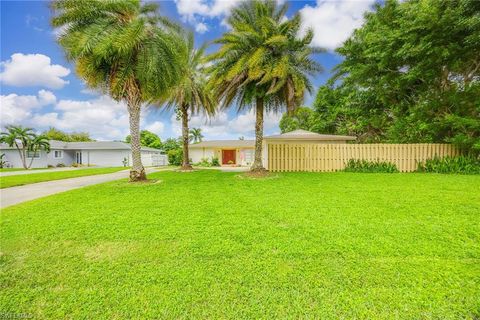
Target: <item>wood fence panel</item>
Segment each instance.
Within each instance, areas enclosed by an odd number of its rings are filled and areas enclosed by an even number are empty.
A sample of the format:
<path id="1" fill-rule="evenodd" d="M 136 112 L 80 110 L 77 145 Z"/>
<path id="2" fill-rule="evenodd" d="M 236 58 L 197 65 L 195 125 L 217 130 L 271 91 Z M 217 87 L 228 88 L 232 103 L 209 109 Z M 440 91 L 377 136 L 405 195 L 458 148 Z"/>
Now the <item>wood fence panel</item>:
<path id="1" fill-rule="evenodd" d="M 269 170 L 278 172 L 293 171 L 309 171 L 313 172 L 326 171 L 336 171 L 344 169 L 347 162 L 351 159 L 374 161 L 384 161 L 394 163 L 400 171 L 405 172 L 415 171 L 419 163 L 435 157 L 455 156 L 460 154 L 459 150 L 452 145 L 448 144 L 339 144 L 290 144 L 272 143 L 268 145 L 268 163 Z"/>

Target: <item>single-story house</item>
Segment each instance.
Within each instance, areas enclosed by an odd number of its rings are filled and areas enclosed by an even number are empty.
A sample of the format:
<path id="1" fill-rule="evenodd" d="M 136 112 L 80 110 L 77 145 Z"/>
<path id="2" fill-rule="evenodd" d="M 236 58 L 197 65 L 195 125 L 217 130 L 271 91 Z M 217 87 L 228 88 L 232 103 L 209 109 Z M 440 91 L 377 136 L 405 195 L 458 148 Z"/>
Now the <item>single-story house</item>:
<path id="1" fill-rule="evenodd" d="M 130 144 L 118 141 L 69 142 L 50 140 L 50 152 L 48 153 L 43 150 L 34 153 L 28 151 L 27 158 L 28 163 L 33 159 L 31 168 L 43 168 L 60 165 L 70 166 L 73 164 L 79 164 L 87 166 L 117 167 L 123 166 L 125 161 L 127 166 L 130 166 L 132 162 L 131 149 Z M 159 166 L 168 164 L 167 156 L 163 154 L 157 149 L 142 146 L 141 151 L 142 162 L 144 166 Z M 16 168 L 23 168 L 21 159 L 17 149 L 4 144 L 0 144 L 0 154 L 5 154 L 5 160 L 9 166 Z"/>
<path id="2" fill-rule="evenodd" d="M 213 140 L 211 141 L 205 141 L 195 144 L 189 145 L 189 155 L 193 163 L 197 163 L 204 159 L 218 158 L 221 165 L 231 165 L 250 166 L 254 160 L 254 156 L 255 140 Z M 270 143 L 287 143 L 285 144 L 317 143 L 322 144 L 345 143 L 356 140 L 356 137 L 350 136 L 338 135 L 320 134 L 304 130 L 297 130 L 277 135 L 265 136 L 263 142 L 263 159 L 264 165 L 266 165 L 268 145 Z"/>

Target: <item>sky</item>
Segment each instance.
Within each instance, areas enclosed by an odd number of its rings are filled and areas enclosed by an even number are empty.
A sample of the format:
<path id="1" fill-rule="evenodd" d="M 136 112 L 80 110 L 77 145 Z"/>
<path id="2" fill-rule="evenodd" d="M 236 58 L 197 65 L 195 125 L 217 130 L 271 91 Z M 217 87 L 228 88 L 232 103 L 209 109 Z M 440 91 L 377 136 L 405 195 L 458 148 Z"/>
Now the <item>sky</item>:
<path id="1" fill-rule="evenodd" d="M 84 83 L 75 73 L 75 66 L 65 59 L 63 51 L 56 42 L 56 31 L 49 24 L 51 13 L 47 1 L 10 1 L 0 0 L 1 22 L 0 91 L 0 124 L 2 128 L 10 124 L 32 127 L 38 132 L 53 127 L 68 132 L 88 132 L 92 138 L 99 140 L 123 140 L 129 132 L 127 108 L 124 103 L 119 103 L 86 87 Z M 351 34 L 354 29 L 362 26 L 364 13 L 372 9 L 374 0 L 346 0 L 288 1 L 287 19 L 299 12 L 302 17 L 302 29 L 312 28 L 314 32 L 313 45 L 323 47 L 328 51 L 313 57 L 324 67 L 324 72 L 311 79 L 315 89 L 329 79 L 333 67 L 343 59 L 335 51 Z M 209 43 L 208 52 L 213 52 L 216 48 L 211 42 L 230 29 L 226 21 L 232 7 L 242 0 L 173 0 L 159 2 L 161 14 L 179 22 L 194 32 L 196 45 Z M 209 119 L 202 115 L 192 115 L 189 127 L 201 128 L 206 140 L 225 139 L 254 138 L 254 111 L 246 111 L 238 114 L 233 106 L 227 110 L 219 112 L 216 117 Z M 180 124 L 174 113 L 146 105 L 142 112 L 141 128 L 154 132 L 163 139 L 181 135 Z M 278 133 L 281 114 L 266 114 L 264 127 L 266 135 Z M 314 98 L 307 95 L 304 104 L 309 106 Z M 282 3 L 287 0 L 277 0 Z"/>

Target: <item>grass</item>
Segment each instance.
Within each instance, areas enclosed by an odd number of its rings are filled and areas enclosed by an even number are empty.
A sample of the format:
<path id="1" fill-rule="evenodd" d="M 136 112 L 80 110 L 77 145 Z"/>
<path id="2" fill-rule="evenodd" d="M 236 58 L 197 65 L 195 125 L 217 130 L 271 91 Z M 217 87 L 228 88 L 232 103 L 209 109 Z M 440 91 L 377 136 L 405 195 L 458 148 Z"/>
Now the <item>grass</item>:
<path id="1" fill-rule="evenodd" d="M 131 184 L 125 181 L 118 181 L 64 193 L 5 209 L 1 214 L 1 280 L 0 311 L 10 314 L 28 314 L 35 318 L 107 319 L 144 318 L 168 319 L 187 318 L 216 319 L 288 318 L 323 319 L 355 318 L 373 319 L 479 319 L 480 312 L 480 176 L 437 175 L 433 174 L 283 173 L 269 180 L 239 178 L 238 174 L 206 170 L 189 173 L 163 172 L 149 175 L 161 182 L 153 184 Z"/>
<path id="2" fill-rule="evenodd" d="M 4 172 L 19 171 L 28 171 L 26 170 L 28 169 L 20 168 L 0 168 L 0 172 Z M 31 170 L 46 170 L 50 168 L 31 168 L 29 170 L 28 168 L 29 172 Z"/>
<path id="3" fill-rule="evenodd" d="M 0 176 L 0 189 L 5 188 L 47 181 L 64 179 L 71 178 L 94 175 L 111 173 L 127 169 L 123 167 L 113 167 L 111 168 L 98 168 L 86 169 L 67 171 L 47 172 L 39 173 L 32 173 L 19 175 L 5 176 Z"/>

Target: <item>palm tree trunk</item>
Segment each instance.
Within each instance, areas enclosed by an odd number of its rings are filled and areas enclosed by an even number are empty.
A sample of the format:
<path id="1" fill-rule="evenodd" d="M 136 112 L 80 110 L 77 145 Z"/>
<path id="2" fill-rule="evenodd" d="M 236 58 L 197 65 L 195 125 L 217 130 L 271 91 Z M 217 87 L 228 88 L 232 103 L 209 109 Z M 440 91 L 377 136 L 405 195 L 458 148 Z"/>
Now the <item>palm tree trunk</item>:
<path id="1" fill-rule="evenodd" d="M 267 171 L 263 166 L 262 158 L 263 128 L 264 119 L 263 121 L 264 111 L 264 101 L 262 97 L 257 97 L 256 102 L 256 112 L 255 135 L 255 151 L 254 162 L 251 168 L 251 171 Z"/>
<path id="2" fill-rule="evenodd" d="M 189 152 L 188 148 L 189 144 L 189 138 L 188 117 L 188 106 L 185 104 L 181 106 L 182 125 L 182 129 L 183 151 L 183 158 L 181 170 L 192 170 L 192 167 L 189 161 Z"/>
<path id="3" fill-rule="evenodd" d="M 140 121 L 141 105 L 138 99 L 129 99 L 127 102 L 129 114 L 130 133 L 131 139 L 132 162 L 132 167 L 130 171 L 130 182 L 141 181 L 146 180 L 145 170 L 142 163 L 141 158 L 140 128 Z"/>
<path id="4" fill-rule="evenodd" d="M 27 169 L 30 169 L 32 164 L 34 160 L 35 154 L 37 151 L 37 149 L 35 148 L 31 149 L 33 150 L 32 153 L 33 151 L 33 155 L 31 159 Z"/>
<path id="5" fill-rule="evenodd" d="M 26 161 L 25 146 L 22 145 L 22 149 L 21 150 L 19 146 L 15 141 L 15 145 L 19 153 L 20 158 L 22 162 L 24 169 L 28 169 L 27 164 L 26 166 Z"/>

